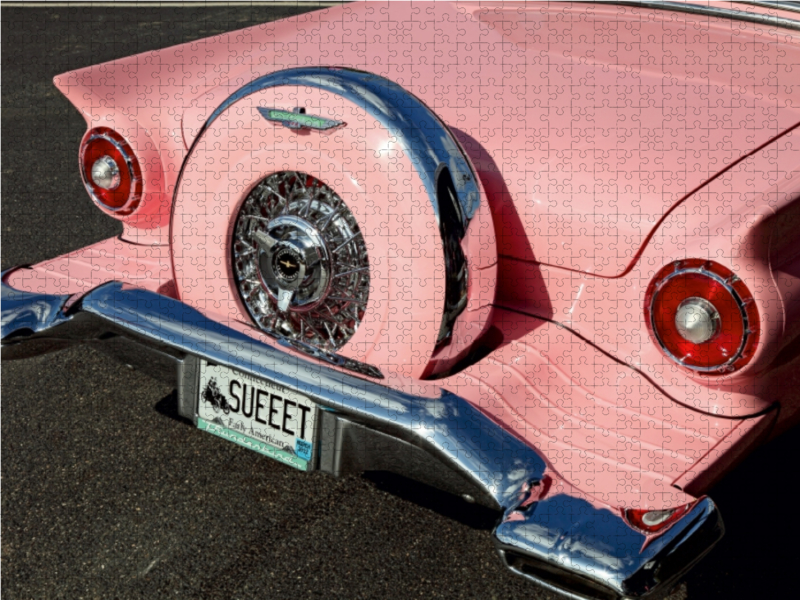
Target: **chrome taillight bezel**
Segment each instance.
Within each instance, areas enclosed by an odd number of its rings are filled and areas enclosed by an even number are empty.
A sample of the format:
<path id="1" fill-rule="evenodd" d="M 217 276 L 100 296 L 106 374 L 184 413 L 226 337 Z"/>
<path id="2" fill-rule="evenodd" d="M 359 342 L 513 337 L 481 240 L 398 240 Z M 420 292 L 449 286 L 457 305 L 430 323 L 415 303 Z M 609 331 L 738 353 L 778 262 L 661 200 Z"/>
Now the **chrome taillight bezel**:
<path id="1" fill-rule="evenodd" d="M 664 354 L 679 366 L 699 374 L 710 375 L 725 375 L 739 370 L 748 364 L 755 354 L 760 336 L 760 323 L 758 310 L 753 295 L 742 280 L 731 270 L 716 262 L 702 259 L 684 259 L 669 264 L 660 269 L 648 286 L 644 302 L 644 316 L 650 336 Z M 728 360 L 717 365 L 704 367 L 699 365 L 690 364 L 670 351 L 657 326 L 654 306 L 659 294 L 672 279 L 689 274 L 693 274 L 705 277 L 723 287 L 730 295 L 738 309 L 742 325 L 742 337 L 737 349 Z"/>
<path id="2" fill-rule="evenodd" d="M 132 214 L 139 206 L 143 191 L 143 180 L 141 168 L 134 152 L 129 143 L 119 133 L 108 127 L 98 127 L 87 132 L 81 144 L 79 155 L 79 168 L 84 185 L 92 200 L 103 210 L 108 212 L 114 216 L 126 216 Z M 102 140 L 110 144 L 118 152 L 124 163 L 130 182 L 130 188 L 126 200 L 119 206 L 113 206 L 104 201 L 91 178 L 91 164 L 87 168 L 86 153 L 90 146 L 98 140 Z"/>

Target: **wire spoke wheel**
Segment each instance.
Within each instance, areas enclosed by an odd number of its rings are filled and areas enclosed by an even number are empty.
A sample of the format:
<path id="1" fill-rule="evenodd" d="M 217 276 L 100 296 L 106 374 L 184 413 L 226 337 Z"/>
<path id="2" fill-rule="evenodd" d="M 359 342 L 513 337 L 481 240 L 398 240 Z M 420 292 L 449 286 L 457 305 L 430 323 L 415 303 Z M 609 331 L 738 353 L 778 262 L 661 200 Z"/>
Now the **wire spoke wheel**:
<path id="1" fill-rule="evenodd" d="M 257 326 L 269 334 L 333 352 L 340 348 L 353 336 L 365 314 L 369 292 L 369 267 L 366 246 L 355 218 L 344 202 L 329 186 L 312 176 L 300 172 L 282 171 L 269 176 L 257 184 L 243 203 L 235 220 L 232 264 L 237 287 L 243 303 Z"/>

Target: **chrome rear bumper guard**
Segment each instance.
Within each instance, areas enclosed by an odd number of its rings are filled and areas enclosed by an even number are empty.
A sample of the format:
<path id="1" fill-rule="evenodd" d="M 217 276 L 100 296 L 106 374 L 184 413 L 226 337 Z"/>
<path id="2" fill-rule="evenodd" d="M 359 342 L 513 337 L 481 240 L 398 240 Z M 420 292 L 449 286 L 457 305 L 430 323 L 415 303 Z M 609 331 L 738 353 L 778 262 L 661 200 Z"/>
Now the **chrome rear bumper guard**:
<path id="1" fill-rule="evenodd" d="M 664 593 L 721 538 L 724 530 L 716 505 L 706 497 L 661 536 L 651 539 L 628 526 L 619 512 L 568 494 L 549 495 L 521 509 L 522 490 L 547 478 L 547 465 L 538 452 L 491 420 L 464 399 L 442 388 L 432 397 L 405 393 L 289 354 L 217 322 L 175 299 L 116 282 L 105 283 L 76 300 L 70 296 L 39 294 L 15 290 L 5 283 L 7 272 L 2 274 L 2 303 L 1 334 L 3 359 L 24 358 L 88 342 L 129 364 L 145 365 L 147 372 L 178 383 L 179 414 L 195 422 L 200 359 L 220 364 L 272 381 L 309 397 L 323 407 L 317 451 L 312 467 L 337 476 L 372 470 L 392 471 L 476 501 L 504 514 L 493 535 L 501 558 L 510 570 L 571 598 L 656 598 Z"/>
<path id="2" fill-rule="evenodd" d="M 705 497 L 696 502 L 688 513 L 659 536 L 641 534 L 626 523 L 619 512 L 606 507 L 599 507 L 583 498 L 565 494 L 553 494 L 520 510 L 508 509 L 494 533 L 495 544 L 505 565 L 514 572 L 575 600 L 615 600 L 619 598 L 659 598 L 669 593 L 687 571 L 707 553 L 724 534 L 724 527 L 719 511 L 711 499 Z"/>

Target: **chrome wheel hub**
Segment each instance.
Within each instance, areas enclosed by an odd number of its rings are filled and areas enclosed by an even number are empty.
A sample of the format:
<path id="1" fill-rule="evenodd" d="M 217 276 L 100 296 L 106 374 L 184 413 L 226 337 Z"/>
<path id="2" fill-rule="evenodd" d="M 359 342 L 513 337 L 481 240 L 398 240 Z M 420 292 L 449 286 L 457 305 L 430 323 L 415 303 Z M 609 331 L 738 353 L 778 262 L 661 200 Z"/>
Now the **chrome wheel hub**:
<path id="1" fill-rule="evenodd" d="M 287 312 L 290 308 L 300 311 L 307 311 L 317 306 L 324 297 L 330 283 L 331 262 L 323 239 L 311 223 L 294 216 L 281 216 L 271 221 L 266 231 L 258 230 L 252 235 L 259 245 L 258 256 L 259 273 L 263 286 L 275 301 L 280 312 Z"/>
<path id="2" fill-rule="evenodd" d="M 250 316 L 261 329 L 276 336 L 331 351 L 339 348 L 354 334 L 364 315 L 369 294 L 369 269 L 366 248 L 354 217 L 340 197 L 328 186 L 311 176 L 295 172 L 280 172 L 268 177 L 257 185 L 244 201 L 234 225 L 233 269 L 239 291 Z"/>

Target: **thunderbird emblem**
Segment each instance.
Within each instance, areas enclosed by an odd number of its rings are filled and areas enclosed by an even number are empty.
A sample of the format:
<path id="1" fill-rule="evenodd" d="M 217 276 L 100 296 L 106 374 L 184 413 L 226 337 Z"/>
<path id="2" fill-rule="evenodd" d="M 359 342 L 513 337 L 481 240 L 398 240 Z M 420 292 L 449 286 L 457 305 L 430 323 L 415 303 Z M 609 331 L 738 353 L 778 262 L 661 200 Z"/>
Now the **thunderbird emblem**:
<path id="1" fill-rule="evenodd" d="M 305 108 L 296 108 L 292 111 L 261 107 L 257 107 L 260 114 L 267 120 L 280 123 L 282 125 L 291 129 L 308 129 L 325 130 L 334 128 L 346 124 L 342 121 L 337 121 L 317 116 L 305 114 Z"/>

